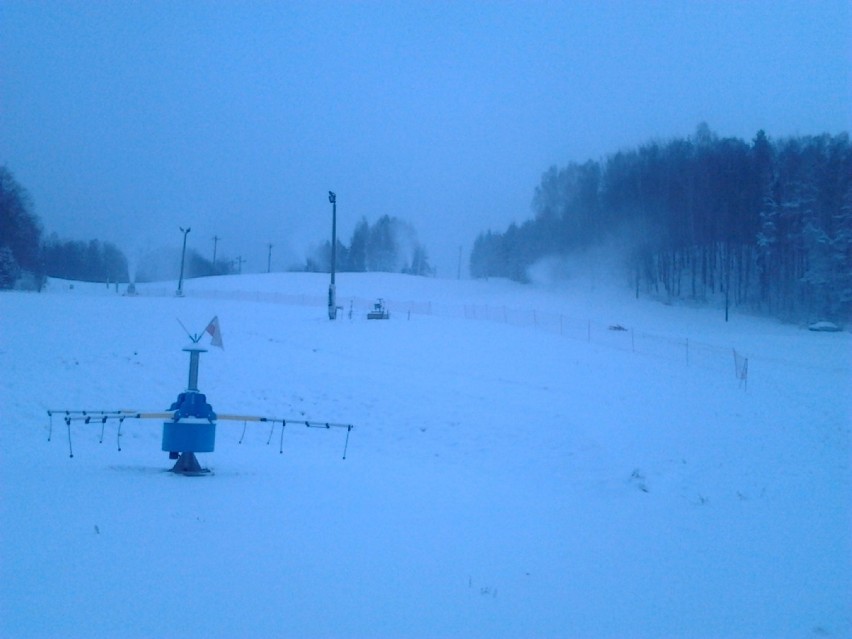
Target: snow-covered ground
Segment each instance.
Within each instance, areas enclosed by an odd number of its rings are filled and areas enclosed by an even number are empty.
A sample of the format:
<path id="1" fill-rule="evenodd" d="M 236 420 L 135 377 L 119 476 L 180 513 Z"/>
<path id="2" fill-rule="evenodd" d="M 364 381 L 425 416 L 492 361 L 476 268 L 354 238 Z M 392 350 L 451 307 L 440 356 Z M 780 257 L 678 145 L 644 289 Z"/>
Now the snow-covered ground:
<path id="1" fill-rule="evenodd" d="M 0 293 L 0 637 L 852 637 L 852 494 L 850 463 L 852 335 L 816 332 L 738 314 L 725 324 L 720 310 L 670 306 L 593 286 L 527 287 L 503 281 L 452 281 L 388 275 L 338 275 L 341 320 L 330 323 L 323 306 L 328 277 L 306 273 L 187 280 L 184 299 L 172 295 L 174 284 L 140 286 L 142 296 L 125 297 L 106 287 L 53 281 L 44 293 Z M 238 422 L 218 422 L 216 452 L 198 456 L 213 473 L 200 478 L 172 475 L 157 421 L 125 421 L 118 452 L 115 424 L 101 425 L 72 424 L 74 458 L 70 458 L 66 425 L 55 416 L 49 443 L 47 409 L 165 410 L 187 383 L 186 337 L 175 318 L 199 332 L 217 314 L 226 346 L 201 355 L 200 387 L 217 412 L 354 423 L 346 460 L 341 460 L 346 430 L 311 429 L 260 424 Z M 377 296 L 389 300 L 391 321 L 366 321 L 363 306 Z M 747 388 L 734 374 L 733 348 L 749 358 Z"/>

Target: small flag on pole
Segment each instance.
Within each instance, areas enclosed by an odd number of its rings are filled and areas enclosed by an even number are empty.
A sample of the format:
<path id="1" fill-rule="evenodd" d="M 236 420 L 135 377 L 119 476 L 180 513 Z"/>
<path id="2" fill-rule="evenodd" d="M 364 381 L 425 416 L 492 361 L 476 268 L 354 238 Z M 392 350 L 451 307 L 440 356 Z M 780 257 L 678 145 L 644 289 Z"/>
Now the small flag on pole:
<path id="1" fill-rule="evenodd" d="M 219 323 L 218 316 L 214 316 L 206 328 L 205 331 L 211 335 L 211 345 L 224 349 L 222 338 L 222 335 Z"/>

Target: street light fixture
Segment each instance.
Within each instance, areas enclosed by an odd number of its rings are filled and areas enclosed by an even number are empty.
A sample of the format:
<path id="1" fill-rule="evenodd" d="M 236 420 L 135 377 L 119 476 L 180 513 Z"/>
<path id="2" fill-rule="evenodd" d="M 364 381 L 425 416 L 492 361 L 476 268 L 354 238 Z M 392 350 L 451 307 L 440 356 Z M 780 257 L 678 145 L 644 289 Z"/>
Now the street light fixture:
<path id="1" fill-rule="evenodd" d="M 335 320 L 337 313 L 335 277 L 336 253 L 336 194 L 329 190 L 328 195 L 329 201 L 332 205 L 333 209 L 332 232 L 331 257 L 331 280 L 328 293 L 328 314 L 330 320 Z"/>
<path id="2" fill-rule="evenodd" d="M 183 296 L 182 285 L 184 273 L 185 258 L 186 248 L 187 236 L 191 229 L 189 226 L 185 229 L 182 227 L 178 227 L 183 234 L 183 247 L 182 252 L 181 265 L 178 288 L 176 294 L 178 296 Z"/>

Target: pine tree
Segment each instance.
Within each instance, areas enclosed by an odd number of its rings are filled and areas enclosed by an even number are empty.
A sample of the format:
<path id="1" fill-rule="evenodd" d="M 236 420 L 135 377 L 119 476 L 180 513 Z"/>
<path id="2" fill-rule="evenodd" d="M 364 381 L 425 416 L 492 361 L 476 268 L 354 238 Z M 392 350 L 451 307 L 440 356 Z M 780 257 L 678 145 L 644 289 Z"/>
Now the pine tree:
<path id="1" fill-rule="evenodd" d="M 31 201 L 25 189 L 19 185 L 10 171 L 4 166 L 0 166 L 0 248 L 7 248 L 18 268 L 11 268 L 7 256 L 5 280 L 9 279 L 16 272 L 15 281 L 24 272 L 30 273 L 35 281 L 35 285 L 40 288 L 44 279 L 40 248 L 42 231 L 39 221 L 33 213 Z M 0 287 L 9 288 L 14 285 L 14 280 L 10 283 L 0 283 Z"/>

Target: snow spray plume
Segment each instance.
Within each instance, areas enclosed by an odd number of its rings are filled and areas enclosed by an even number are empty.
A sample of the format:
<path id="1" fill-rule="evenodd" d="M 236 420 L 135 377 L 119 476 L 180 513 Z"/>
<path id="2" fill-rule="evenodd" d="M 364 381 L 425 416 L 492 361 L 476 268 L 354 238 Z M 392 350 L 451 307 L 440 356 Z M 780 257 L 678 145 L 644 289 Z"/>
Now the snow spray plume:
<path id="1" fill-rule="evenodd" d="M 539 260 L 526 270 L 529 281 L 546 288 L 570 288 L 578 290 L 594 291 L 600 289 L 622 289 L 631 284 L 636 256 L 648 243 L 649 233 L 623 226 L 619 231 L 611 233 L 608 237 L 591 246 L 580 248 L 564 254 L 547 256 Z"/>

